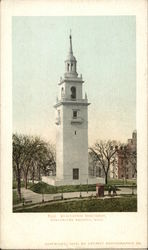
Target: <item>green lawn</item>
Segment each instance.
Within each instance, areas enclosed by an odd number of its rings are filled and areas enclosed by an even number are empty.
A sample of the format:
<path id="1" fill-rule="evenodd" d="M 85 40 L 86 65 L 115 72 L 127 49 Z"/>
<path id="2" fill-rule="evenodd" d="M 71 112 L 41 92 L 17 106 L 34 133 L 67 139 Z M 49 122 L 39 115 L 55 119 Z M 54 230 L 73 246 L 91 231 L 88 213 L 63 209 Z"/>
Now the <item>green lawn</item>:
<path id="1" fill-rule="evenodd" d="M 13 181 L 13 189 L 17 189 L 17 181 Z M 28 182 L 27 185 L 28 188 L 32 187 L 34 184 L 30 182 Z M 22 187 L 26 186 L 24 185 L 24 181 L 21 181 L 21 187 Z"/>
<path id="2" fill-rule="evenodd" d="M 129 180 L 131 179 L 124 180 L 126 181 L 119 179 L 109 179 L 108 181 L 108 185 L 131 185 L 135 184 L 136 186 L 136 182 L 137 183 L 135 179 L 133 179 Z"/>
<path id="3" fill-rule="evenodd" d="M 136 212 L 137 210 L 137 198 L 134 194 L 133 196 L 127 196 L 120 198 L 100 199 L 92 198 L 94 199 L 82 199 L 75 201 L 61 202 L 57 202 L 53 204 L 52 201 L 50 204 L 46 204 L 43 206 L 39 206 L 32 208 L 22 208 L 19 212 Z M 14 210 L 14 212 L 18 212 L 17 211 Z"/>

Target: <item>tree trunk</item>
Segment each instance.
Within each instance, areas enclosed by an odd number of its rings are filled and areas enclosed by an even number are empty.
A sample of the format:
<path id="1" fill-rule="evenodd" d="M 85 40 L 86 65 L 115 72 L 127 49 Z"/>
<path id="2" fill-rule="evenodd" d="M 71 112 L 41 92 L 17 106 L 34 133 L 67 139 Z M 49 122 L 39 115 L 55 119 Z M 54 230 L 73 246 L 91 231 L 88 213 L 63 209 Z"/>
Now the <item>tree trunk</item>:
<path id="1" fill-rule="evenodd" d="M 34 184 L 35 169 L 33 164 L 33 166 L 32 179 L 32 183 Z"/>
<path id="2" fill-rule="evenodd" d="M 17 178 L 17 190 L 19 198 L 20 202 L 21 200 L 21 178 L 20 169 L 18 169 Z"/>
<path id="3" fill-rule="evenodd" d="M 105 173 L 105 184 L 109 183 L 108 182 L 108 173 Z"/>
<path id="4" fill-rule="evenodd" d="M 25 185 L 25 189 L 27 189 L 27 173 L 24 177 Z"/>
<path id="5" fill-rule="evenodd" d="M 16 181 L 17 181 L 17 172 L 16 168 L 14 168 L 13 173 L 13 180 Z"/>
<path id="6" fill-rule="evenodd" d="M 38 180 L 40 181 L 41 180 L 40 171 L 40 166 L 38 166 Z"/>

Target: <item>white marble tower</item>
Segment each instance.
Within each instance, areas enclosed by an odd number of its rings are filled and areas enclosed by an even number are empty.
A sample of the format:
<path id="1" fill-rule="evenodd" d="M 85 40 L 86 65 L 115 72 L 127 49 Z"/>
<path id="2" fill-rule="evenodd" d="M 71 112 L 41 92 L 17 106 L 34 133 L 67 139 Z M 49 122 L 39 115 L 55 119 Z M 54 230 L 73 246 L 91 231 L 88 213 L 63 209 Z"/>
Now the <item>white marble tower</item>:
<path id="1" fill-rule="evenodd" d="M 89 105 L 86 94 L 84 99 L 83 96 L 83 82 L 82 76 L 79 77 L 77 73 L 77 63 L 76 59 L 73 54 L 72 45 L 72 38 L 70 34 L 70 46 L 67 58 L 65 61 L 65 71 L 64 78 L 60 79 L 59 86 L 59 93 L 58 97 L 57 102 L 54 107 L 56 108 L 56 172 L 57 180 L 63 180 L 65 184 L 86 184 L 88 179 L 88 114 L 88 105 Z"/>
<path id="2" fill-rule="evenodd" d="M 69 39 L 70 45 L 68 55 L 65 61 L 65 70 L 64 77 L 59 80 L 58 87 L 59 93 L 55 105 L 54 105 L 56 113 L 56 173 L 56 177 L 43 177 L 42 180 L 47 183 L 53 185 L 59 186 L 60 185 L 68 185 L 91 184 L 96 183 L 96 178 L 89 178 L 88 175 L 88 105 L 87 94 L 83 99 L 83 82 L 82 75 L 78 76 L 77 69 L 77 63 L 76 59 L 73 54 L 72 43 L 72 37 L 70 34 Z"/>

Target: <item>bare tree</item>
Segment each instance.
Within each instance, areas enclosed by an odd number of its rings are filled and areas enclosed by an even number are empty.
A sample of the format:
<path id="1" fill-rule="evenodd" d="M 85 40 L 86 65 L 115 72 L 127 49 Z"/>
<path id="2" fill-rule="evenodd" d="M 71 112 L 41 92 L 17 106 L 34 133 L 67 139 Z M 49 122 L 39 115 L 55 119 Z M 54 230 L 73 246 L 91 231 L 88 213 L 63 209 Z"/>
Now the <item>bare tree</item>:
<path id="1" fill-rule="evenodd" d="M 56 166 L 55 157 L 55 151 L 53 145 L 52 145 L 48 143 L 44 144 L 40 145 L 40 146 L 36 152 L 33 158 L 32 165 L 30 169 L 29 170 L 32 181 L 34 184 L 34 179 L 41 180 L 41 175 L 45 175 L 45 176 L 49 175 L 50 171 L 54 172 L 55 173 Z"/>
<path id="2" fill-rule="evenodd" d="M 104 172 L 105 178 L 105 182 L 107 185 L 108 179 L 108 175 L 110 168 L 112 164 L 115 164 L 118 148 L 118 146 L 116 142 L 114 141 L 110 141 L 111 140 L 107 141 L 102 141 L 96 142 L 94 146 L 90 148 L 90 152 L 95 155 L 93 156 L 94 160 L 99 162 L 102 167 L 102 168 Z"/>
<path id="3" fill-rule="evenodd" d="M 102 167 L 99 161 L 98 160 L 98 159 L 95 153 L 91 150 L 89 150 L 89 174 L 93 176 L 102 176 L 103 178 L 102 171 Z M 100 170 L 101 168 L 101 172 Z"/>
<path id="4" fill-rule="evenodd" d="M 38 137 L 29 136 L 25 136 L 24 139 L 24 163 L 22 167 L 23 172 L 24 176 L 25 187 L 27 190 L 27 181 L 28 177 L 29 169 L 33 169 L 34 170 L 36 160 L 38 159 L 39 162 L 40 157 L 44 155 L 43 154 L 47 153 L 47 144 L 42 140 Z"/>
<path id="5" fill-rule="evenodd" d="M 23 136 L 21 135 L 14 134 L 13 137 L 13 169 L 16 177 L 17 183 L 17 190 L 19 197 L 20 201 L 21 199 L 21 174 L 23 162 L 24 157 L 23 156 Z"/>
<path id="6" fill-rule="evenodd" d="M 55 158 L 52 150 L 50 144 L 44 141 L 38 137 L 23 135 L 14 134 L 13 137 L 13 173 L 15 174 L 17 181 L 17 190 L 19 195 L 20 201 L 21 199 L 21 180 L 22 176 L 24 178 L 25 188 L 27 188 L 28 174 L 30 172 L 34 180 L 35 171 L 39 170 L 39 176 L 40 174 L 40 167 L 44 167 L 46 171 L 46 169 L 48 164 L 51 163 L 55 166 Z"/>
<path id="7" fill-rule="evenodd" d="M 47 153 L 45 158 L 43 159 L 45 160 L 42 160 L 40 165 L 41 167 L 41 171 L 42 175 L 48 176 L 50 173 L 50 172 L 54 173 L 52 174 L 55 175 L 56 169 L 56 163 L 55 154 L 55 150 L 54 146 L 50 144 L 51 145 L 48 145 L 47 149 Z"/>

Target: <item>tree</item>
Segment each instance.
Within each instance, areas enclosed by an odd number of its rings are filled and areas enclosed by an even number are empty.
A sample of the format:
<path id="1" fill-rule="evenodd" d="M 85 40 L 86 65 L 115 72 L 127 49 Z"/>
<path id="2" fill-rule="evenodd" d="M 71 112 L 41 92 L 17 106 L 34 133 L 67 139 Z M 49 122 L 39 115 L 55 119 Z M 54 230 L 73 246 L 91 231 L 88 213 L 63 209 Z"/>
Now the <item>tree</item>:
<path id="1" fill-rule="evenodd" d="M 41 180 L 41 175 L 43 175 L 48 176 L 50 172 L 51 171 L 55 173 L 56 166 L 55 157 L 55 151 L 53 145 L 52 145 L 48 143 L 44 144 L 42 142 L 42 146 L 40 143 L 40 146 L 36 152 L 35 156 L 34 154 L 34 159 L 31 163 L 31 168 L 29 169 L 29 173 L 31 177 L 33 183 L 34 183 L 34 179 Z"/>
<path id="2" fill-rule="evenodd" d="M 17 181 L 17 189 L 20 200 L 21 200 L 21 178 L 23 177 L 25 185 L 25 188 L 27 188 L 28 174 L 30 173 L 34 182 L 35 172 L 39 171 L 39 176 L 40 174 L 40 168 L 42 167 L 46 170 L 48 164 L 52 162 L 52 163 L 55 167 L 55 158 L 50 144 L 42 140 L 41 138 L 32 136 L 24 135 L 13 134 L 13 171 L 16 177 Z"/>
<path id="3" fill-rule="evenodd" d="M 102 167 L 99 161 L 98 160 L 97 156 L 96 156 L 92 150 L 89 150 L 89 156 L 88 154 L 89 160 L 89 174 L 92 176 L 99 176 L 103 177 L 102 172 Z"/>
<path id="4" fill-rule="evenodd" d="M 22 167 L 24 175 L 25 188 L 27 189 L 27 183 L 29 170 L 32 169 L 34 172 L 35 165 L 42 159 L 44 158 L 47 153 L 47 143 L 43 141 L 43 140 L 38 137 L 28 136 L 24 136 L 24 163 Z"/>
<path id="5" fill-rule="evenodd" d="M 54 146 L 50 144 L 50 145 L 47 146 L 47 153 L 45 158 L 41 161 L 40 166 L 41 171 L 42 175 L 48 176 L 50 173 L 51 170 L 54 176 L 56 172 L 56 165 L 55 154 L 55 150 Z"/>
<path id="6" fill-rule="evenodd" d="M 100 166 L 101 165 L 104 172 L 105 178 L 105 182 L 107 185 L 108 179 L 108 175 L 111 165 L 115 163 L 117 159 L 116 159 L 118 148 L 117 143 L 114 141 L 110 141 L 110 140 L 108 141 L 102 141 L 96 142 L 94 146 L 90 148 L 90 151 L 93 155 L 94 160 L 99 162 Z"/>
<path id="7" fill-rule="evenodd" d="M 13 169 L 16 177 L 17 183 L 17 190 L 19 197 L 20 201 L 21 199 L 21 173 L 23 161 L 23 136 L 21 135 L 14 134 L 13 137 Z"/>

